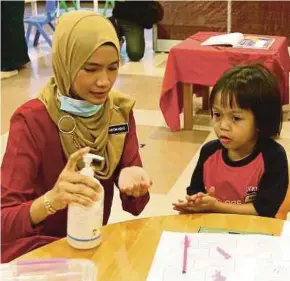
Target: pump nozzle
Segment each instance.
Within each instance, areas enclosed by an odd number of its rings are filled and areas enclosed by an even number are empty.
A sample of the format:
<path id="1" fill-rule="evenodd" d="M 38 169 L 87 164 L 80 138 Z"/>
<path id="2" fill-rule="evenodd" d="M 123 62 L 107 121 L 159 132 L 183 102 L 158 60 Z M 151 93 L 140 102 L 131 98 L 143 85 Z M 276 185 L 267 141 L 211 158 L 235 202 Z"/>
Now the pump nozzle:
<path id="1" fill-rule="evenodd" d="M 83 160 L 85 165 L 85 167 L 79 172 L 83 175 L 94 177 L 94 171 L 91 167 L 92 160 L 95 159 L 100 161 L 104 160 L 104 157 L 101 156 L 88 153 L 83 156 Z"/>
<path id="2" fill-rule="evenodd" d="M 89 153 L 88 153 L 84 155 L 83 158 L 84 163 L 87 165 L 87 164 L 90 165 L 93 159 L 100 160 L 98 161 L 103 161 L 104 159 L 104 157 L 97 155 Z"/>

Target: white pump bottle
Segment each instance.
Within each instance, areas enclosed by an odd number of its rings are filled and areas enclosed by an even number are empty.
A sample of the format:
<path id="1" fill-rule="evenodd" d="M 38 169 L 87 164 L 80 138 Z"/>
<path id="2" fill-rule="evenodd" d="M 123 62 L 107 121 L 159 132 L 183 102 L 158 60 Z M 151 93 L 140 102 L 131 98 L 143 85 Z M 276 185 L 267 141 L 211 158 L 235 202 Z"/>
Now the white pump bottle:
<path id="1" fill-rule="evenodd" d="M 97 201 L 93 201 L 92 205 L 87 207 L 76 203 L 70 203 L 68 206 L 67 235 L 67 242 L 73 247 L 79 249 L 89 249 L 93 248 L 97 246 L 101 243 L 101 234 L 100 230 L 102 226 L 103 221 L 104 199 L 104 190 L 102 186 L 98 180 L 94 176 L 94 172 L 90 165 L 93 159 L 104 160 L 104 158 L 100 156 L 88 153 L 82 157 L 85 164 L 85 166 L 80 172 L 80 174 L 87 176 L 93 177 L 95 181 L 97 181 L 100 187 L 101 191 L 99 194 L 101 198 Z"/>

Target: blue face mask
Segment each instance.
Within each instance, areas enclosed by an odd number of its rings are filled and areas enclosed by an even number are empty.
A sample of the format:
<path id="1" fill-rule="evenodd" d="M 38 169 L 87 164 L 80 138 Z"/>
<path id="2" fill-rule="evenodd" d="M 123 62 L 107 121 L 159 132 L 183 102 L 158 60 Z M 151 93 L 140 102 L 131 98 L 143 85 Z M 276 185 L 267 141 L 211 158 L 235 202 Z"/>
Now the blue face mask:
<path id="1" fill-rule="evenodd" d="M 83 117 L 89 117 L 97 113 L 103 106 L 103 104 L 95 105 L 83 100 L 79 100 L 71 98 L 66 96 L 60 95 L 58 95 L 58 99 L 60 100 L 60 109 L 67 112 L 71 113 L 71 114 Z"/>

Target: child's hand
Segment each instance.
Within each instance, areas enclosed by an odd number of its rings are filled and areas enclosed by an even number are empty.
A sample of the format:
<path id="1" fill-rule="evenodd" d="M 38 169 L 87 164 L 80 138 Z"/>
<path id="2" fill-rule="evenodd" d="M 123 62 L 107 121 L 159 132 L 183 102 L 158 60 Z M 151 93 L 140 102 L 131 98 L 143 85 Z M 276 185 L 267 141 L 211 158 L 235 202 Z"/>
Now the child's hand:
<path id="1" fill-rule="evenodd" d="M 214 210 L 214 207 L 218 200 L 214 197 L 215 193 L 215 188 L 213 187 L 212 186 L 207 194 L 201 192 L 191 196 L 186 196 L 186 200 L 178 200 L 178 202 L 177 203 L 173 203 L 174 208 L 173 209 L 184 213 L 199 212 L 209 212 Z"/>
<path id="2" fill-rule="evenodd" d="M 174 208 L 173 209 L 178 211 L 186 213 L 197 212 L 210 212 L 214 210 L 214 207 L 217 202 L 217 199 L 213 197 L 208 195 L 204 195 L 200 200 L 198 203 L 196 203 L 192 201 L 182 200 L 178 200 L 178 202 L 177 203 L 173 203 Z"/>
<path id="3" fill-rule="evenodd" d="M 215 187 L 212 186 L 209 190 L 208 193 L 199 192 L 199 193 L 189 196 L 187 194 L 186 199 L 187 201 L 194 202 L 196 204 L 200 203 L 203 197 L 206 196 L 210 196 L 215 197 Z"/>

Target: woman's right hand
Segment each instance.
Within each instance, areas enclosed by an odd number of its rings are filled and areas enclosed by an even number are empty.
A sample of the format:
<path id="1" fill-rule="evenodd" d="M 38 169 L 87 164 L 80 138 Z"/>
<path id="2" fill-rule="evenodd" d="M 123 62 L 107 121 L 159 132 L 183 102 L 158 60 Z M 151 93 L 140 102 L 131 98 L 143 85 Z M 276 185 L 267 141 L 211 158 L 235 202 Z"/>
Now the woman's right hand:
<path id="1" fill-rule="evenodd" d="M 57 211 L 66 208 L 69 203 L 78 203 L 85 206 L 89 206 L 92 202 L 100 199 L 100 196 L 97 194 L 101 191 L 99 185 L 93 178 L 86 176 L 82 175 L 76 171 L 77 163 L 85 154 L 89 152 L 90 148 L 86 147 L 77 151 L 70 156 L 67 163 L 65 167 L 59 176 L 57 182 L 51 190 L 47 192 L 47 197 L 50 202 L 51 206 Z"/>

